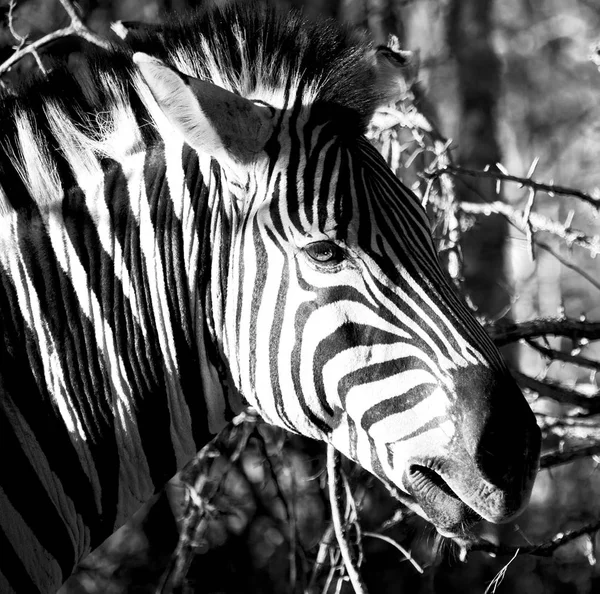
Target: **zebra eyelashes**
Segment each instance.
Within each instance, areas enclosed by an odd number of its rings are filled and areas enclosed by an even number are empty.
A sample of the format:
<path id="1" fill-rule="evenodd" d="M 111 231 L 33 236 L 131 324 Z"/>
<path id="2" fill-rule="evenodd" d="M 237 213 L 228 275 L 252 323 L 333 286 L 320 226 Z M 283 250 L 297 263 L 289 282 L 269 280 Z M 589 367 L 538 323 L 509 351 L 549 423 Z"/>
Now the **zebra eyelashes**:
<path id="1" fill-rule="evenodd" d="M 304 249 L 310 260 L 320 268 L 325 268 L 330 271 L 338 268 L 347 258 L 345 251 L 337 245 L 330 241 L 323 240 L 314 242 L 306 246 Z"/>

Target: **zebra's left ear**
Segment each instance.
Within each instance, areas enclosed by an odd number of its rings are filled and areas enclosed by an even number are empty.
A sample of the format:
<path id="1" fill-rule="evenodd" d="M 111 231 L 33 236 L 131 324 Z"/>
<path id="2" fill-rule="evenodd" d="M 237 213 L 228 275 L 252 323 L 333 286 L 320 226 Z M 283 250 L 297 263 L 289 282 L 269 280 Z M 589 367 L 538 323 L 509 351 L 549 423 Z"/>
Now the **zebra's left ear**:
<path id="1" fill-rule="evenodd" d="M 144 53 L 134 53 L 133 59 L 159 107 L 171 126 L 180 132 L 187 143 L 199 152 L 205 153 L 222 160 L 246 163 L 250 161 L 263 149 L 273 130 L 273 114 L 269 108 L 257 105 L 251 101 L 211 83 L 187 76 L 174 70 L 161 61 Z"/>

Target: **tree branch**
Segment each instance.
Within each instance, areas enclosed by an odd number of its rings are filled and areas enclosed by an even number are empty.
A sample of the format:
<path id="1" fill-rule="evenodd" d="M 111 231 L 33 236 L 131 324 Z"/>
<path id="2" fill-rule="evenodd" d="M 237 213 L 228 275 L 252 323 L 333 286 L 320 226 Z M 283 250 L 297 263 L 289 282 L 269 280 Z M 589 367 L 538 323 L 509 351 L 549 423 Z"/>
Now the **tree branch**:
<path id="1" fill-rule="evenodd" d="M 545 557 L 549 557 L 560 547 L 584 535 L 591 535 L 600 530 L 600 520 L 596 520 L 580 528 L 564 532 L 557 533 L 552 539 L 541 544 L 523 545 L 518 547 L 499 544 L 495 544 L 485 539 L 479 539 L 468 541 L 466 545 L 470 551 L 481 551 L 496 555 L 513 555 L 518 551 L 522 554 L 528 554 Z M 456 542 L 461 547 L 465 546 L 465 542 L 461 540 Z"/>
<path id="2" fill-rule="evenodd" d="M 201 450 L 191 462 L 181 471 L 180 479 L 186 490 L 186 507 L 181 520 L 181 526 L 178 544 L 172 555 L 169 565 L 162 576 L 157 592 L 166 594 L 173 591 L 175 587 L 180 586 L 183 582 L 195 555 L 199 540 L 206 528 L 208 512 L 211 506 L 211 502 L 221 488 L 224 480 L 245 449 L 249 439 L 256 427 L 256 416 L 250 413 L 241 414 L 243 421 L 227 427 Z M 219 472 L 220 479 L 211 481 L 211 466 L 217 459 L 224 459 L 227 465 Z"/>
<path id="3" fill-rule="evenodd" d="M 427 176 L 436 176 L 447 174 L 457 176 L 459 175 L 480 178 L 487 178 L 516 183 L 523 187 L 529 187 L 536 191 L 544 192 L 551 196 L 558 195 L 571 196 L 589 204 L 596 209 L 600 210 L 600 197 L 593 196 L 580 190 L 553 184 L 540 183 L 528 177 L 520 177 L 499 171 L 491 170 L 474 170 L 455 165 L 449 164 L 427 172 Z"/>
<path id="4" fill-rule="evenodd" d="M 538 424 L 544 433 L 560 438 L 563 442 L 567 440 L 571 442 L 575 441 L 591 443 L 600 443 L 600 425 L 597 418 L 579 417 L 559 417 L 536 413 Z"/>
<path id="5" fill-rule="evenodd" d="M 516 209 L 501 201 L 483 203 L 461 202 L 457 205 L 460 211 L 468 214 L 489 216 L 493 213 L 501 214 L 517 228 L 525 233 L 543 231 L 551 233 L 563 239 L 569 245 L 576 245 L 590 251 L 592 256 L 600 254 L 600 235 L 588 236 L 584 233 L 559 222 L 553 221 L 547 217 L 533 212 L 527 213 L 523 210 Z"/>
<path id="6" fill-rule="evenodd" d="M 575 447 L 571 447 L 563 450 L 559 450 L 543 454 L 540 460 L 540 469 L 548 468 L 569 463 L 577 459 L 587 457 L 594 456 L 600 454 L 600 442 L 583 446 Z"/>
<path id="7" fill-rule="evenodd" d="M 352 557 L 346 535 L 342 524 L 342 520 L 340 508 L 341 488 L 339 475 L 340 471 L 340 455 L 331 445 L 327 445 L 327 461 L 328 483 L 331 510 L 334 529 L 340 550 L 346 569 L 348 575 L 356 594 L 367 594 L 367 589 L 363 581 L 359 571 Z"/>
<path id="8" fill-rule="evenodd" d="M 591 396 L 587 396 L 578 391 L 566 388 L 559 384 L 548 380 L 541 381 L 530 377 L 514 369 L 510 371 L 520 385 L 525 388 L 537 393 L 541 396 L 550 398 L 560 403 L 578 407 L 584 409 L 587 414 L 596 414 L 600 413 L 600 392 L 598 391 Z"/>
<path id="9" fill-rule="evenodd" d="M 598 290 L 600 290 L 600 283 L 595 278 L 580 267 L 565 258 L 547 244 L 536 241 L 535 243 L 537 247 L 549 253 L 564 266 L 572 270 L 587 281 Z"/>
<path id="10" fill-rule="evenodd" d="M 29 44 L 20 46 L 13 55 L 0 65 L 0 77 L 7 72 L 19 61 L 29 54 L 37 58 L 39 64 L 39 56 L 37 56 L 37 50 L 60 38 L 72 36 L 79 37 L 95 45 L 104 49 L 110 49 L 111 44 L 85 26 L 78 16 L 74 7 L 69 0 L 59 0 L 72 21 L 67 27 L 52 32 Z"/>
<path id="11" fill-rule="evenodd" d="M 524 339 L 530 339 L 548 335 L 568 337 L 575 342 L 583 340 L 600 340 L 600 322 L 589 322 L 585 320 L 577 320 L 562 318 L 540 318 L 529 321 L 516 323 L 508 323 L 504 321 L 485 325 L 486 330 L 498 347 Z"/>
<path id="12" fill-rule="evenodd" d="M 420 148 L 413 155 L 426 151 L 433 154 L 433 164 L 441 169 L 452 166 L 452 157 L 450 149 L 451 141 L 443 136 L 428 113 L 432 111 L 423 92 L 417 82 L 418 60 L 414 57 L 412 67 L 411 80 L 407 82 L 410 86 L 405 98 L 397 107 L 380 108 L 377 112 L 374 125 L 369 135 L 377 138 L 385 146 L 383 133 L 387 131 L 390 149 L 399 143 L 393 142 L 392 129 L 397 126 L 409 129 Z M 467 300 L 463 283 L 463 271 L 464 265 L 460 237 L 459 205 L 454 181 L 451 175 L 442 174 L 435 179 L 431 179 L 422 198 L 423 206 L 427 204 L 431 196 L 436 195 L 440 204 L 440 210 L 445 214 L 442 221 L 443 229 L 443 242 L 438 249 L 446 255 L 448 272 L 460 294 Z M 397 164 L 391 163 L 387 163 L 395 170 L 399 168 Z M 425 141 L 426 136 L 429 140 L 429 146 Z"/>
<path id="13" fill-rule="evenodd" d="M 585 357 L 548 348 L 537 343 L 530 339 L 526 338 L 526 341 L 529 346 L 551 361 L 559 361 L 569 363 L 583 367 L 587 367 L 596 371 L 600 371 L 600 361 L 592 360 Z"/>
<path id="14" fill-rule="evenodd" d="M 420 574 L 424 574 L 424 571 L 420 565 L 416 561 L 412 556 L 410 552 L 401 545 L 395 540 L 389 537 L 374 532 L 366 531 L 362 534 L 365 536 L 381 540 L 389 544 L 399 550 L 402 555 L 411 563 Z"/>

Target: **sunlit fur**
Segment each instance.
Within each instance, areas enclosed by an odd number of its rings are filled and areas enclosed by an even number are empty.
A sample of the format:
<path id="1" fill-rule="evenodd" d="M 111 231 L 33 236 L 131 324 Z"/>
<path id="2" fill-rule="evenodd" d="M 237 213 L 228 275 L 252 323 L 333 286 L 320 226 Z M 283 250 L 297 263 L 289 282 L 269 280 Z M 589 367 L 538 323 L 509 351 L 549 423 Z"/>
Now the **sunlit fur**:
<path id="1" fill-rule="evenodd" d="M 3 340 L 0 344 L 0 432 L 4 454 L 0 458 L 0 592 L 53 591 L 81 558 L 114 530 L 242 407 L 242 395 L 271 422 L 333 444 L 361 465 L 413 494 L 439 528 L 452 530 L 462 525 L 467 505 L 491 520 L 503 520 L 522 509 L 528 497 L 537 459 L 535 423 L 491 342 L 450 289 L 437 263 L 425 216 L 415 197 L 397 180 L 361 134 L 391 85 L 379 83 L 372 47 L 332 23 L 311 24 L 243 2 L 235 7 L 186 18 L 149 33 L 131 35 L 131 49 L 155 55 L 187 75 L 205 79 L 272 109 L 275 123 L 271 137 L 252 163 L 219 162 L 185 144 L 186 132 L 174 130 L 126 51 L 99 52 L 78 62 L 75 75 L 58 64 L 48 77 L 26 84 L 15 97 L 6 95 L 0 107 L 0 306 Z M 315 264 L 305 247 L 320 239 L 333 242 L 344 256 L 336 266 Z M 435 473 L 450 486 L 435 489 L 426 472 Z"/>

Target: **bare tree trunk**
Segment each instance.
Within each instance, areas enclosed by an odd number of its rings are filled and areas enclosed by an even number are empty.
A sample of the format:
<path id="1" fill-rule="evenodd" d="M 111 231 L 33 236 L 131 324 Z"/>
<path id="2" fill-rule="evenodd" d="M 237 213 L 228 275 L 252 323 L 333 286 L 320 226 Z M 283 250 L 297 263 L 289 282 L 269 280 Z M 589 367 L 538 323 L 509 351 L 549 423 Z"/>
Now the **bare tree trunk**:
<path id="1" fill-rule="evenodd" d="M 458 148 L 458 160 L 464 166 L 481 169 L 487 165 L 493 166 L 501 160 L 497 139 L 496 112 L 500 90 L 501 68 L 490 40 L 493 0 L 451 0 L 447 17 L 448 44 L 456 65 L 459 111 L 458 134 L 454 141 Z M 504 248 L 506 233 L 506 222 L 498 215 L 479 219 L 474 227 L 462 236 L 466 288 L 474 303 L 483 314 L 494 317 L 504 310 L 510 302 L 509 294 L 505 287 Z M 478 179 L 469 182 L 469 187 L 461 183 L 458 188 L 461 199 L 475 202 L 490 201 L 496 198 L 493 180 Z"/>

